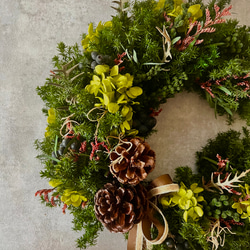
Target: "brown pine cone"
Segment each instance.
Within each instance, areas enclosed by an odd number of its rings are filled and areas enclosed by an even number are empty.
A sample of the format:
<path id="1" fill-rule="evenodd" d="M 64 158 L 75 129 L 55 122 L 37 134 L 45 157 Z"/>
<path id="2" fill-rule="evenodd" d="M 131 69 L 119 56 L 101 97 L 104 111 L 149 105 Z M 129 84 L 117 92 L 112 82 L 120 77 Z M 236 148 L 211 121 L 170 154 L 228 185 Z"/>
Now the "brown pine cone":
<path id="1" fill-rule="evenodd" d="M 141 181 L 145 179 L 150 172 L 154 169 L 155 165 L 155 152 L 150 148 L 149 144 L 145 142 L 139 138 L 135 138 L 128 140 L 124 138 L 123 143 L 116 147 L 116 148 L 110 155 L 111 163 L 109 167 L 112 174 L 117 178 L 120 183 L 126 184 L 137 185 Z"/>
<path id="2" fill-rule="evenodd" d="M 144 187 L 140 184 L 136 186 L 132 187 L 132 186 L 126 188 L 117 186 L 108 182 L 104 187 L 104 188 L 98 191 L 95 196 L 95 213 L 97 218 L 106 228 L 112 232 L 119 232 L 124 233 L 129 231 L 136 224 L 140 222 L 144 215 L 148 207 L 147 193 Z"/>

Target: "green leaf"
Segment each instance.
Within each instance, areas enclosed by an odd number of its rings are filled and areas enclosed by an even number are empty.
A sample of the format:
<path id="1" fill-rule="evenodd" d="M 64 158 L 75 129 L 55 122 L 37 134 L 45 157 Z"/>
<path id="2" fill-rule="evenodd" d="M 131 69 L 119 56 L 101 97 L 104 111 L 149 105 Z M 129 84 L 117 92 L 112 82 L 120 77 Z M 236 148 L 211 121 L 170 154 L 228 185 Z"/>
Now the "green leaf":
<path id="1" fill-rule="evenodd" d="M 123 86 L 123 87 L 118 88 L 117 91 L 118 93 L 123 94 L 127 88 Z"/>
<path id="2" fill-rule="evenodd" d="M 56 155 L 57 153 L 55 152 L 57 152 L 58 138 L 57 134 L 55 140 L 55 142 L 54 151 Z"/>
<path id="3" fill-rule="evenodd" d="M 230 95 L 232 94 L 226 87 L 222 86 L 218 86 L 218 88 L 227 94 Z"/>
<path id="4" fill-rule="evenodd" d="M 108 110 L 110 113 L 114 113 L 118 112 L 119 108 L 119 105 L 116 103 L 112 103 L 112 102 L 108 104 Z"/>
<path id="5" fill-rule="evenodd" d="M 124 117 L 126 117 L 130 110 L 128 106 L 124 106 L 121 111 L 121 115 Z"/>
<path id="6" fill-rule="evenodd" d="M 183 215 L 183 218 L 186 223 L 187 221 L 188 214 L 187 210 L 186 210 Z"/>
<path id="7" fill-rule="evenodd" d="M 103 93 L 104 103 L 103 101 L 104 105 L 108 106 L 109 103 L 113 101 L 114 101 L 114 97 L 115 93 L 114 91 L 110 92 L 107 92 Z"/>
<path id="8" fill-rule="evenodd" d="M 128 52 L 127 48 L 126 51 L 125 51 L 127 56 L 130 61 L 132 61 L 132 59 Z"/>
<path id="9" fill-rule="evenodd" d="M 42 157 L 55 161 L 59 163 L 60 161 L 60 160 L 56 158 L 45 154 L 41 154 L 40 157 Z"/>
<path id="10" fill-rule="evenodd" d="M 109 96 L 105 93 L 103 93 L 103 101 L 104 105 L 108 106 L 108 105 L 110 102 Z"/>
<path id="11" fill-rule="evenodd" d="M 104 87 L 104 91 L 107 92 L 111 92 L 115 87 L 110 80 L 111 79 L 104 79 L 102 82 Z"/>
<path id="12" fill-rule="evenodd" d="M 226 110 L 226 112 L 232 116 L 233 116 L 233 115 L 230 109 L 226 107 L 221 106 Z"/>
<path id="13" fill-rule="evenodd" d="M 218 105 L 225 109 L 226 112 L 231 116 L 233 116 L 232 112 L 229 108 L 225 107 L 223 101 L 219 98 L 217 96 L 218 104 Z"/>
<path id="14" fill-rule="evenodd" d="M 126 93 L 129 97 L 133 99 L 142 94 L 143 92 L 143 90 L 139 87 L 135 86 L 137 87 L 131 87 Z"/>
<path id="15" fill-rule="evenodd" d="M 104 99 L 100 97 L 97 96 L 96 98 L 100 100 L 101 104 L 105 103 L 104 102 Z M 96 103 L 95 105 L 97 105 Z"/>
<path id="16" fill-rule="evenodd" d="M 110 76 L 113 76 L 111 77 L 118 75 L 119 73 L 119 66 L 117 65 L 113 66 L 111 69 Z"/>
<path id="17" fill-rule="evenodd" d="M 110 69 L 108 65 L 98 65 L 95 67 L 95 71 L 98 75 L 102 75 L 100 74 L 105 73 L 109 72 L 109 68 Z"/>
<path id="18" fill-rule="evenodd" d="M 202 217 L 203 215 L 203 211 L 200 207 L 196 206 L 194 209 L 196 213 L 197 213 L 199 217 Z"/>
<path id="19" fill-rule="evenodd" d="M 172 45 L 173 45 L 181 39 L 181 36 L 177 36 L 179 37 L 176 37 L 171 41 Z"/>
<path id="20" fill-rule="evenodd" d="M 204 159 L 212 163 L 217 166 L 218 162 L 209 158 L 204 156 L 204 157 L 201 158 Z M 215 170 L 217 169 L 216 167 Z"/>
<path id="21" fill-rule="evenodd" d="M 150 63 L 143 63 L 143 65 L 164 65 L 166 63 L 154 63 L 148 62 Z"/>
<path id="22" fill-rule="evenodd" d="M 130 126 L 127 120 L 123 122 L 123 126 L 124 126 L 126 130 L 130 130 L 131 127 Z"/>
<path id="23" fill-rule="evenodd" d="M 193 47 L 196 42 L 198 37 L 197 37 L 190 43 L 189 47 Z"/>
<path id="24" fill-rule="evenodd" d="M 138 65 L 138 60 L 136 51 L 134 49 L 133 51 L 133 59 Z"/>
<path id="25" fill-rule="evenodd" d="M 127 103 L 126 96 L 127 95 L 123 94 L 118 98 L 117 102 L 118 104 Z"/>

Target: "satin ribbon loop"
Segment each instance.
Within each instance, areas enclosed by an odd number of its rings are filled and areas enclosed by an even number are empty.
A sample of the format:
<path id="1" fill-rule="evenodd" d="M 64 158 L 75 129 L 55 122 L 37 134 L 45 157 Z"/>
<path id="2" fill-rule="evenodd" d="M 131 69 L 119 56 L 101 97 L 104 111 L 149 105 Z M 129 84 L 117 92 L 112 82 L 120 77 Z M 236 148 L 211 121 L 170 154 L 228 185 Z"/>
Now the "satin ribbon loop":
<path id="1" fill-rule="evenodd" d="M 149 201 L 151 207 L 153 208 L 152 211 L 154 210 L 158 212 L 161 216 L 163 220 L 164 225 L 161 224 L 159 220 L 154 217 L 153 212 L 148 213 L 146 217 L 142 220 L 141 225 L 142 223 L 142 232 L 144 237 L 147 242 L 153 245 L 161 244 L 164 241 L 168 234 L 168 224 L 166 219 L 160 209 L 153 203 Z M 152 239 L 151 234 L 151 230 L 152 226 L 156 227 L 158 231 L 158 235 L 157 236 L 155 239 Z"/>
<path id="2" fill-rule="evenodd" d="M 168 234 L 168 224 L 166 219 L 164 215 L 160 209 L 153 202 L 149 201 L 149 207 L 144 218 L 130 230 L 129 235 L 128 241 L 127 250 L 138 250 L 151 249 L 153 245 L 157 245 L 163 243 L 166 238 Z M 172 184 L 172 180 L 168 174 L 166 174 L 157 178 L 153 181 L 151 183 L 152 188 L 148 192 L 148 200 L 154 197 L 172 192 L 178 192 L 179 188 L 178 184 Z M 152 240 L 151 233 L 151 229 L 153 225 L 158 230 L 158 234 L 156 238 Z M 155 212 L 159 213 L 163 220 L 163 226 L 158 219 L 154 217 Z"/>

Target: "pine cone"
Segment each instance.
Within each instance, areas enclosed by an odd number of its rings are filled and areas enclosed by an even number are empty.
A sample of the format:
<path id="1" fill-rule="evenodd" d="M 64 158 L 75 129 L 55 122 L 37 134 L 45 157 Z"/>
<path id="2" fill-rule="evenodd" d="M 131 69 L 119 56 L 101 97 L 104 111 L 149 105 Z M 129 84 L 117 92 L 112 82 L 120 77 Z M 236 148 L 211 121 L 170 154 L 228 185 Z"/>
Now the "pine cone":
<path id="1" fill-rule="evenodd" d="M 117 178 L 120 183 L 126 184 L 137 185 L 141 181 L 145 179 L 150 172 L 154 169 L 155 165 L 155 152 L 150 148 L 149 144 L 145 142 L 139 138 L 134 138 L 130 140 L 123 140 L 122 144 L 116 147 L 115 151 L 110 154 L 111 163 L 109 167 L 112 174 Z"/>
<path id="2" fill-rule="evenodd" d="M 119 232 L 124 233 L 129 231 L 136 224 L 140 222 L 144 215 L 148 207 L 147 193 L 144 187 L 140 184 L 134 187 L 131 186 L 126 188 L 120 187 L 110 183 L 109 183 L 104 186 L 104 188 L 98 191 L 95 196 L 95 213 L 97 218 L 106 228 L 112 232 Z"/>

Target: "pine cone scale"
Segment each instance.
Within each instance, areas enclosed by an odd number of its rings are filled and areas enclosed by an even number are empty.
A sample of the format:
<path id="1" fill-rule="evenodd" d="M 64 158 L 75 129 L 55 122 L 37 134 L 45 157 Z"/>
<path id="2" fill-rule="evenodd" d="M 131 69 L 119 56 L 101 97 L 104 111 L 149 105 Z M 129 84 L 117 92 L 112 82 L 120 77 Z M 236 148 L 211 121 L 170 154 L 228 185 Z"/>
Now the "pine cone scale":
<path id="1" fill-rule="evenodd" d="M 134 179 L 136 177 L 135 174 L 136 169 L 132 167 L 131 167 L 127 169 L 126 177 L 129 179 Z"/>
<path id="2" fill-rule="evenodd" d="M 128 222 L 130 224 L 132 224 L 135 220 L 136 215 L 134 214 L 136 213 L 132 212 L 129 217 Z"/>
<path id="3" fill-rule="evenodd" d="M 120 196 L 124 196 L 125 195 L 125 191 L 124 188 L 119 187 L 118 190 L 118 195 Z"/>
<path id="4" fill-rule="evenodd" d="M 128 201 L 132 201 L 134 197 L 134 193 L 131 189 L 127 189 L 127 191 L 124 196 L 124 198 Z"/>
<path id="5" fill-rule="evenodd" d="M 151 156 L 143 156 L 142 159 L 144 163 L 145 161 L 145 167 L 151 167 L 155 162 L 155 158 Z"/>
<path id="6" fill-rule="evenodd" d="M 125 161 L 126 160 L 122 160 L 122 161 L 119 165 L 119 163 L 114 165 L 113 171 L 116 173 L 117 173 L 122 170 L 126 169 L 127 165 Z"/>
<path id="7" fill-rule="evenodd" d="M 127 182 L 126 173 L 119 171 L 121 172 L 116 173 L 119 175 L 117 176 L 116 176 L 119 182 L 124 183 L 126 183 Z"/>
<path id="8" fill-rule="evenodd" d="M 118 223 L 120 228 L 124 227 L 125 225 L 125 214 L 121 214 L 119 218 L 118 219 Z"/>
<path id="9" fill-rule="evenodd" d="M 141 181 L 145 179 L 146 179 L 147 175 L 146 169 L 144 168 L 142 168 L 137 171 L 141 173 L 136 174 L 139 176 L 139 180 Z"/>
<path id="10" fill-rule="evenodd" d="M 129 213 L 130 215 L 133 210 L 133 205 L 131 203 L 127 202 L 125 204 L 124 202 L 123 209 L 123 213 L 127 215 L 128 215 Z"/>
<path id="11" fill-rule="evenodd" d="M 130 163 L 131 167 L 135 166 L 133 167 L 140 167 L 140 164 L 142 168 L 144 166 L 144 162 L 139 159 L 136 155 L 135 155 L 131 157 L 131 165 Z"/>
<path id="12" fill-rule="evenodd" d="M 146 147 L 144 146 L 146 145 L 140 144 L 139 144 L 135 150 L 137 153 L 137 155 L 142 154 L 144 151 Z"/>

